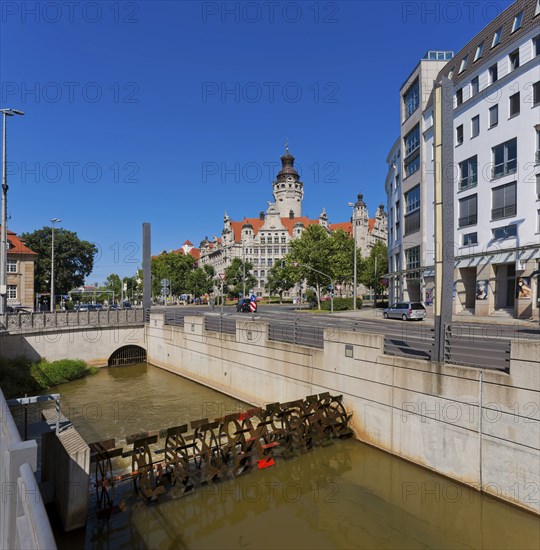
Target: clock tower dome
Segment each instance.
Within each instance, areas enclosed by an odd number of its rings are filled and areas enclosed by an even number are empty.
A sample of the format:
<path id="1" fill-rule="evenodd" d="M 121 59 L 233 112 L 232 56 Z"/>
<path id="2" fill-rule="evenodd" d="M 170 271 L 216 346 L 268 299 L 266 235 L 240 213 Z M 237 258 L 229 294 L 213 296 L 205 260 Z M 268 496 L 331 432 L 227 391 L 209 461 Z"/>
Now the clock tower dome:
<path id="1" fill-rule="evenodd" d="M 290 153 L 286 144 L 286 152 L 281 158 L 282 167 L 273 183 L 273 194 L 276 205 L 279 211 L 280 217 L 290 217 L 291 211 L 295 217 L 300 217 L 302 214 L 303 184 L 300 180 L 299 175 L 294 166 L 295 157 Z"/>

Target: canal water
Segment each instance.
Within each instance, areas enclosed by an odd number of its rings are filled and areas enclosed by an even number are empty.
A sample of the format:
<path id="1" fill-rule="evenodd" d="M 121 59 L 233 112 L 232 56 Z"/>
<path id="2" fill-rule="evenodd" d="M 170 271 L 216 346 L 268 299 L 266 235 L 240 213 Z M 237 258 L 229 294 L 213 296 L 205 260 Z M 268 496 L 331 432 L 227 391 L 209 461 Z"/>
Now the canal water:
<path id="1" fill-rule="evenodd" d="M 131 483 L 119 484 L 115 500 L 123 510 L 108 521 L 97 519 L 92 508 L 86 530 L 64 535 L 56 529 L 59 548 L 206 549 L 210 550 L 241 549 L 321 550 L 336 549 L 538 549 L 540 545 L 540 523 L 537 517 L 354 440 L 345 440 L 289 460 L 278 460 L 275 466 L 232 480 L 205 486 L 182 498 L 148 505 L 134 495 Z M 244 409 L 246 404 L 153 366 L 138 365 L 100 370 L 96 375 L 54 388 L 61 394 L 62 408 L 88 443 L 112 437 L 123 439 L 129 434 L 177 425 L 199 418 L 212 418 Z"/>

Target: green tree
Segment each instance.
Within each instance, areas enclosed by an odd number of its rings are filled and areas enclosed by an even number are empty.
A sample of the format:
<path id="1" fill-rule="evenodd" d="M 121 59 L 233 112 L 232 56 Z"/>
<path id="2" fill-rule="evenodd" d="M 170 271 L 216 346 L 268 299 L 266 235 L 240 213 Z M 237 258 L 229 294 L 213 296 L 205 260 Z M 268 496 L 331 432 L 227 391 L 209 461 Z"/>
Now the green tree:
<path id="1" fill-rule="evenodd" d="M 330 246 L 331 268 L 333 278 L 335 283 L 343 285 L 352 283 L 354 271 L 354 240 L 352 236 L 340 229 L 330 234 L 331 241 Z M 361 263 L 361 255 L 359 250 L 357 250 L 357 268 Z"/>
<path id="2" fill-rule="evenodd" d="M 187 279 L 187 291 L 196 297 L 200 297 L 211 292 L 214 286 L 213 276 L 209 272 L 209 270 L 202 268 L 197 268 L 190 272 Z M 207 268 L 212 266 L 203 266 Z"/>
<path id="3" fill-rule="evenodd" d="M 285 259 L 284 260 L 273 265 L 271 269 L 268 271 L 267 276 L 266 288 L 270 291 L 271 290 L 279 294 L 280 302 L 281 304 L 282 302 L 283 293 L 291 289 L 298 280 L 298 274 L 289 260 Z"/>
<path id="4" fill-rule="evenodd" d="M 317 296 L 318 309 L 320 309 L 321 288 L 326 288 L 330 283 L 330 277 L 333 276 L 332 263 L 332 239 L 324 227 L 315 224 L 307 227 L 303 232 L 300 238 L 296 239 L 291 242 L 291 251 L 289 255 L 291 263 L 299 263 L 297 271 L 299 280 L 306 279 L 309 286 L 315 287 Z"/>
<path id="5" fill-rule="evenodd" d="M 62 228 L 56 228 L 54 234 L 55 256 L 55 295 L 66 294 L 72 289 L 83 285 L 86 277 L 91 273 L 94 265 L 94 258 L 97 252 L 97 247 L 91 242 L 79 239 L 76 233 Z M 36 258 L 34 275 L 36 292 L 47 292 L 50 288 L 51 258 L 51 248 L 52 232 L 50 227 L 44 227 L 29 233 L 25 233 L 20 236 L 28 247 L 38 254 Z"/>
<path id="6" fill-rule="evenodd" d="M 229 266 L 225 270 L 225 275 L 224 284 L 228 286 L 227 292 L 230 297 L 238 297 L 243 292 L 244 284 L 244 273 L 245 275 L 245 283 L 246 293 L 256 285 L 256 280 L 251 271 L 253 267 L 252 263 L 248 261 L 243 261 L 239 258 L 234 258 Z"/>
<path id="7" fill-rule="evenodd" d="M 163 252 L 163 253 L 152 258 L 151 270 L 152 276 L 152 289 L 154 295 L 161 295 L 161 280 L 166 279 L 171 280 L 171 288 L 172 294 L 177 296 L 187 291 L 189 274 L 195 265 L 195 259 L 190 255 Z"/>
<path id="8" fill-rule="evenodd" d="M 377 241 L 372 248 L 369 255 L 362 263 L 359 280 L 367 287 L 376 287 L 376 291 L 378 294 L 384 292 L 384 286 L 380 283 L 381 275 L 388 273 L 387 247 L 386 244 L 381 241 Z"/>
<path id="9" fill-rule="evenodd" d="M 114 292 L 114 301 L 120 300 L 121 292 L 122 282 L 118 274 L 110 274 L 107 278 L 105 283 L 106 289 Z M 108 298 L 112 303 L 113 297 L 112 295 Z"/>

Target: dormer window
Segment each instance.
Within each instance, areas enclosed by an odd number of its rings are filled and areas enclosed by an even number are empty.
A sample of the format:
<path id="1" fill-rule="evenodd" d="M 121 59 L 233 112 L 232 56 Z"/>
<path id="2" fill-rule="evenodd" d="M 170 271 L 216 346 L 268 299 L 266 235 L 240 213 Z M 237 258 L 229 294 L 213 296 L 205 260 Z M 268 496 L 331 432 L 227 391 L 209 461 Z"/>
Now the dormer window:
<path id="1" fill-rule="evenodd" d="M 474 62 L 481 58 L 483 51 L 484 46 L 484 42 L 481 42 L 477 47 L 474 59 Z"/>
<path id="2" fill-rule="evenodd" d="M 501 40 L 502 32 L 502 28 L 501 26 L 494 34 L 492 43 L 491 48 L 493 48 L 499 44 Z"/>
<path id="3" fill-rule="evenodd" d="M 469 56 L 466 56 L 462 59 L 460 67 L 459 72 L 458 74 L 462 73 L 467 67 L 468 57 Z"/>
<path id="4" fill-rule="evenodd" d="M 523 11 L 522 11 L 515 16 L 512 28 L 512 33 L 513 33 L 519 29 L 520 28 L 521 28 L 523 16 Z"/>

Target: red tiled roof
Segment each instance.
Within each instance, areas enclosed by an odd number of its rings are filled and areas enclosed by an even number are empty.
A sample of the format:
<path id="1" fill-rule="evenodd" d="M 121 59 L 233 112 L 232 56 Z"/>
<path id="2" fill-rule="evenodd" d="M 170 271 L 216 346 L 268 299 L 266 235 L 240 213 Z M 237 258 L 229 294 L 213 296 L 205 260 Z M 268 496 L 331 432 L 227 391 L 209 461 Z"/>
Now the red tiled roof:
<path id="1" fill-rule="evenodd" d="M 15 232 L 11 231 L 8 228 L 7 233 L 7 238 L 9 243 L 9 247 L 7 251 L 8 255 L 12 254 L 27 255 L 37 255 L 37 253 L 33 251 L 25 245 L 23 241 L 17 236 Z"/>
<path id="2" fill-rule="evenodd" d="M 241 242 L 241 235 L 242 227 L 247 223 L 251 224 L 254 230 L 254 236 L 258 233 L 265 221 L 258 218 L 245 218 L 241 221 L 231 221 L 231 225 L 233 232 L 235 242 Z M 318 219 L 310 219 L 304 216 L 303 217 L 287 218 L 289 217 L 280 218 L 282 224 L 292 237 L 294 225 L 299 222 L 303 223 L 304 227 L 310 225 L 319 223 Z"/>
<path id="3" fill-rule="evenodd" d="M 340 229 L 349 234 L 352 234 L 352 223 L 350 222 L 342 222 L 340 223 L 330 224 L 330 230 L 334 231 Z"/>
<path id="4" fill-rule="evenodd" d="M 182 244 L 184 245 L 193 246 L 193 243 L 191 241 L 187 240 Z"/>
<path id="5" fill-rule="evenodd" d="M 191 255 L 193 258 L 198 259 L 200 258 L 200 249 L 196 248 L 192 248 L 187 254 L 185 253 L 183 248 L 178 248 L 180 249 L 173 250 L 173 253 L 178 254 Z"/>
<path id="6" fill-rule="evenodd" d="M 368 222 L 368 232 L 372 233 L 370 232 L 373 230 L 375 223 L 375 218 L 370 218 Z"/>

